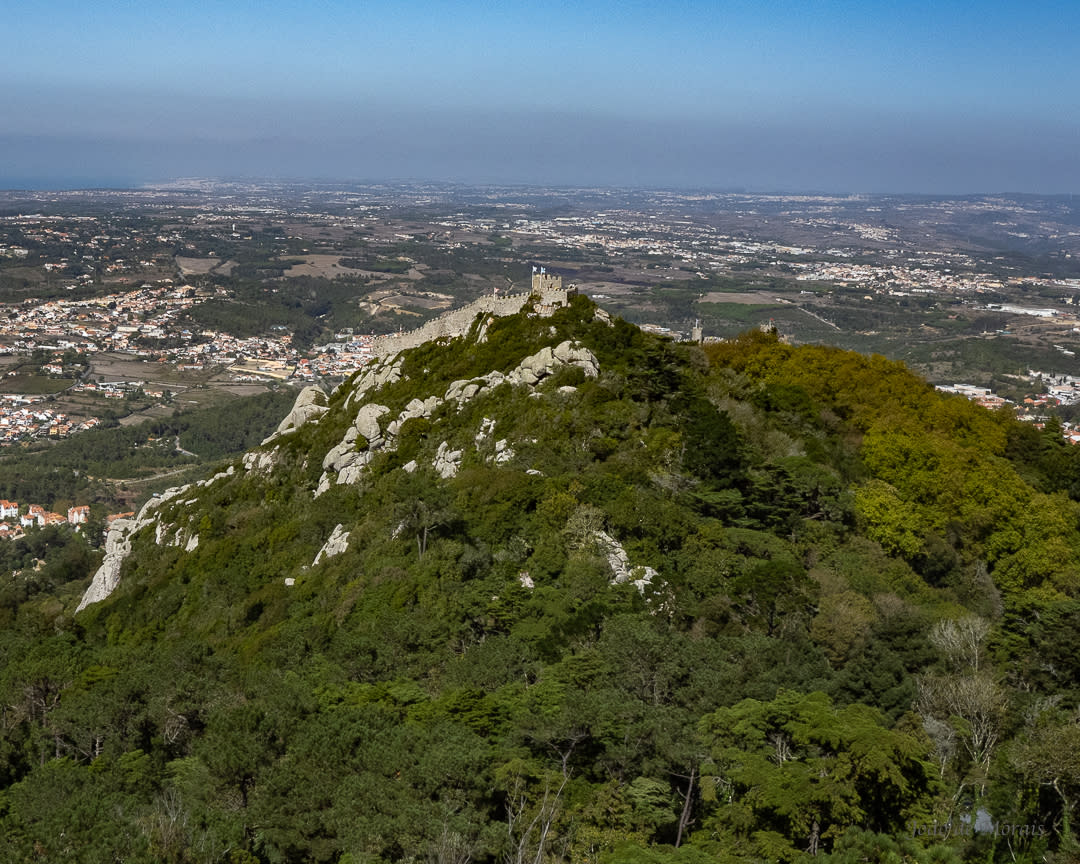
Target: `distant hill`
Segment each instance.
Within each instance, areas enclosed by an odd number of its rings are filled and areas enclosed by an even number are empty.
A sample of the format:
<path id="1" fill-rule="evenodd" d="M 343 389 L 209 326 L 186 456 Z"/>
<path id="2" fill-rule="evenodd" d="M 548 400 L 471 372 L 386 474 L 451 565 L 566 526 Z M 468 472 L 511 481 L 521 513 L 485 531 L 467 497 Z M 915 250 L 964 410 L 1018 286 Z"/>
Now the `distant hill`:
<path id="1" fill-rule="evenodd" d="M 428 342 L 362 369 L 331 393 L 307 388 L 272 436 L 213 476 L 152 499 L 134 519 L 113 523 L 105 561 L 80 605 L 70 596 L 13 601 L 0 641 L 0 860 L 224 862 L 655 862 L 1073 860 L 1072 820 L 1080 794 L 1079 662 L 1072 646 L 1080 631 L 1080 457 L 1051 429 L 1041 432 L 936 391 L 895 362 L 822 347 L 790 347 L 759 331 L 703 348 L 650 336 L 577 296 L 565 308 L 478 319 L 464 337 Z"/>

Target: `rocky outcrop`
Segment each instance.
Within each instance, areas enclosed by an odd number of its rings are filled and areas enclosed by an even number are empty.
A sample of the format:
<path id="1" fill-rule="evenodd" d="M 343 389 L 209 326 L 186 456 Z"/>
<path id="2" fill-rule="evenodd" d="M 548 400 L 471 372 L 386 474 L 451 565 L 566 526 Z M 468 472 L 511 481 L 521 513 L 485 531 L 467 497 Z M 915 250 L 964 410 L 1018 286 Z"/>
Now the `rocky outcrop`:
<path id="1" fill-rule="evenodd" d="M 570 341 L 565 341 L 554 347 L 546 347 L 524 359 L 509 373 L 494 371 L 474 379 L 454 381 L 441 396 L 434 395 L 422 400 L 414 397 L 393 420 L 384 425 L 379 421 L 390 411 L 386 406 L 371 402 L 361 405 L 354 421 L 341 440 L 324 455 L 323 470 L 314 493 L 316 497 L 325 493 L 333 484 L 350 485 L 359 481 L 363 470 L 378 451 L 396 449 L 398 437 L 404 424 L 411 419 L 432 417 L 443 404 L 449 402 L 461 405 L 503 384 L 514 386 L 535 386 L 563 366 L 580 367 L 588 377 L 597 377 L 599 369 L 595 356 L 586 348 Z M 401 359 L 390 361 L 378 361 L 358 379 L 345 404 L 359 401 L 368 392 L 400 379 Z M 443 477 L 455 476 L 460 465 L 461 451 L 450 451 L 445 441 L 433 461 L 433 468 Z M 503 440 L 496 444 L 495 463 L 507 463 L 516 455 L 507 442 Z M 493 421 L 486 420 L 479 433 L 477 445 L 493 431 Z"/>
<path id="2" fill-rule="evenodd" d="M 327 409 L 325 405 L 325 395 L 319 387 L 311 386 L 302 389 L 299 393 L 292 409 L 279 425 L 276 431 L 262 442 L 265 446 L 279 436 L 293 432 L 305 423 L 315 417 L 321 416 Z"/>
<path id="3" fill-rule="evenodd" d="M 522 360 L 515 369 L 506 374 L 494 371 L 474 379 L 454 381 L 443 394 L 446 401 L 467 402 L 502 384 L 535 386 L 560 368 L 566 366 L 581 368 L 587 377 L 596 378 L 599 373 L 599 364 L 590 350 L 566 340 L 553 348 L 546 347 Z"/>
<path id="4" fill-rule="evenodd" d="M 333 530 L 330 536 L 315 557 L 312 566 L 316 566 L 325 558 L 329 558 L 334 557 L 346 551 L 348 547 L 348 540 L 350 532 L 343 530 L 343 525 L 339 523 Z"/>
<path id="5" fill-rule="evenodd" d="M 75 611 L 80 611 L 92 603 L 99 602 L 110 595 L 119 582 L 122 564 L 131 551 L 131 539 L 141 529 L 155 523 L 155 511 L 164 503 L 186 492 L 191 487 L 187 485 L 173 488 L 146 502 L 134 519 L 115 519 L 110 526 L 106 537 L 104 558 Z M 159 544 L 163 539 L 163 535 L 156 533 Z"/>
<path id="6" fill-rule="evenodd" d="M 495 420 L 490 418 L 484 417 L 481 422 L 480 428 L 474 438 L 475 443 L 478 448 L 482 447 L 485 442 L 490 438 L 494 431 L 495 425 Z"/>
<path id="7" fill-rule="evenodd" d="M 439 446 L 432 465 L 433 469 L 438 475 L 444 479 L 448 479 L 456 476 L 460 467 L 463 451 L 459 450 L 453 451 L 449 450 L 448 444 L 444 441 Z"/>
<path id="8" fill-rule="evenodd" d="M 183 546 L 188 553 L 198 547 L 199 536 L 181 527 L 173 531 L 174 525 L 161 520 L 159 512 L 164 505 L 195 489 L 204 488 L 235 474 L 235 465 L 197 483 L 170 488 L 147 501 L 134 519 L 117 519 L 110 526 L 106 537 L 104 558 L 75 611 L 80 611 L 90 604 L 103 600 L 109 596 L 118 584 L 122 564 L 131 551 L 131 541 L 135 534 L 150 525 L 154 525 L 154 538 L 157 545 Z M 191 500 L 179 502 L 189 505 L 197 502 Z"/>
<path id="9" fill-rule="evenodd" d="M 259 474 L 268 474 L 277 463 L 277 446 L 273 450 L 267 451 L 250 451 L 244 454 L 241 461 L 243 468 L 247 471 Z"/>
<path id="10" fill-rule="evenodd" d="M 394 437 L 398 435 L 403 425 L 410 419 L 430 418 L 435 411 L 441 404 L 443 400 L 436 396 L 432 396 L 425 400 L 414 399 L 410 401 L 396 419 L 390 422 L 387 427 L 387 435 Z"/>
<path id="11" fill-rule="evenodd" d="M 357 454 L 356 442 L 359 436 L 355 426 L 349 426 L 341 442 L 329 450 L 325 456 L 322 464 L 324 471 L 331 470 L 338 473 L 345 467 L 355 461 Z"/>
<path id="12" fill-rule="evenodd" d="M 599 375 L 599 365 L 595 356 L 586 348 L 565 340 L 553 349 L 554 360 L 559 363 L 583 369 L 587 377 L 594 378 Z"/>
<path id="13" fill-rule="evenodd" d="M 131 548 L 130 538 L 134 531 L 138 520 L 116 519 L 110 526 L 105 543 L 105 556 L 90 585 L 84 594 L 75 612 L 81 611 L 92 603 L 100 602 L 109 596 L 119 582 L 121 567 Z"/>
<path id="14" fill-rule="evenodd" d="M 366 396 L 368 392 L 376 390 L 386 385 L 395 383 L 401 379 L 401 372 L 402 360 L 398 358 L 390 359 L 382 358 L 367 366 L 354 383 L 345 403 L 346 410 L 353 403 L 359 402 Z"/>
<path id="15" fill-rule="evenodd" d="M 341 441 L 327 452 L 322 461 L 323 472 L 314 494 L 317 498 L 331 487 L 336 474 L 336 482 L 340 484 L 354 484 L 359 478 L 360 472 L 378 450 L 382 449 L 387 443 L 378 419 L 388 413 L 390 409 L 376 403 L 367 403 L 360 408 L 352 425 L 348 427 Z"/>
<path id="16" fill-rule="evenodd" d="M 211 477 L 203 480 L 197 481 L 195 485 L 200 488 L 208 486 L 222 479 L 234 476 L 236 470 L 234 465 L 230 465 L 226 470 L 217 473 Z"/>
<path id="17" fill-rule="evenodd" d="M 660 574 L 655 569 L 645 566 L 631 567 L 629 557 L 624 548 L 619 542 L 604 531 L 599 530 L 594 532 L 593 537 L 599 551 L 607 560 L 608 565 L 612 572 L 612 580 L 611 584 L 615 585 L 630 582 L 635 585 L 640 592 L 644 592 L 645 587 L 652 584 L 653 578 Z"/>
<path id="18" fill-rule="evenodd" d="M 388 407 L 374 403 L 369 403 L 362 406 L 358 412 L 353 424 L 354 431 L 364 437 L 369 445 L 377 448 L 383 442 L 383 435 L 378 421 L 380 417 L 389 412 Z"/>

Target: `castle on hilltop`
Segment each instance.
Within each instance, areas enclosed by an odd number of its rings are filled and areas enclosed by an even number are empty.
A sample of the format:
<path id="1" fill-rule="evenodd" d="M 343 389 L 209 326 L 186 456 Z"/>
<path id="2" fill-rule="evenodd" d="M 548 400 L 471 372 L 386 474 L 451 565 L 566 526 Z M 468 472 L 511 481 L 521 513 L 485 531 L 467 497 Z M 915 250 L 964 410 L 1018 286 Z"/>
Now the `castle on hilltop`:
<path id="1" fill-rule="evenodd" d="M 577 292 L 576 286 L 572 284 L 564 288 L 561 276 L 547 273 L 546 268 L 533 266 L 531 291 L 504 295 L 493 294 L 476 300 L 461 308 L 446 312 L 412 331 L 380 337 L 373 343 L 373 354 L 377 357 L 389 356 L 439 338 L 461 336 L 468 332 L 478 315 L 506 316 L 516 314 L 534 298 L 533 305 L 536 314 L 543 317 L 550 316 L 556 309 L 569 305 L 571 299 Z"/>

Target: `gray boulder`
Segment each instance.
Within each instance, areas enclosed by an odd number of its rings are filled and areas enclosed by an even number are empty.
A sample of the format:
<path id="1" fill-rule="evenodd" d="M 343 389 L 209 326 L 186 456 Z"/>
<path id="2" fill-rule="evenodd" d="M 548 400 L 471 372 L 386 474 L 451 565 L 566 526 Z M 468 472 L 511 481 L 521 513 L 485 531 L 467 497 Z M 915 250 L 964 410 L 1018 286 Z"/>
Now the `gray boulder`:
<path id="1" fill-rule="evenodd" d="M 343 525 L 339 523 L 333 530 L 330 536 L 317 554 L 313 562 L 312 566 L 318 565 L 323 558 L 328 558 L 337 556 L 347 550 L 348 546 L 348 540 L 350 532 L 343 530 Z"/>
<path id="2" fill-rule="evenodd" d="M 313 418 L 320 416 L 327 411 L 326 405 L 318 404 L 326 399 L 322 390 L 314 386 L 309 386 L 302 389 L 299 393 L 292 409 L 279 425 L 276 431 L 261 443 L 266 444 L 282 435 L 291 433 Z"/>
<path id="3" fill-rule="evenodd" d="M 370 446 L 374 446 L 376 442 L 382 442 L 382 432 L 377 419 L 390 411 L 388 407 L 374 403 L 368 403 L 361 407 L 356 417 L 353 425 L 358 433 L 366 438 Z"/>

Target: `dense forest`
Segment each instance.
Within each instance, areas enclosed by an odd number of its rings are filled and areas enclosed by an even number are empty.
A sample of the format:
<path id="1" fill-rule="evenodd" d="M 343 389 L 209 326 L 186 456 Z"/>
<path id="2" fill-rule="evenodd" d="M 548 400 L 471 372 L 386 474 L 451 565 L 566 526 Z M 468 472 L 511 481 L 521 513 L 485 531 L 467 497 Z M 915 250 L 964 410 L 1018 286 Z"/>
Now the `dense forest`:
<path id="1" fill-rule="evenodd" d="M 136 535 L 115 593 L 75 615 L 73 598 L 43 589 L 11 604 L 0 642 L 0 861 L 164 862 L 514 862 L 831 862 L 1075 861 L 1080 854 L 1074 831 L 1080 792 L 1080 503 L 1080 456 L 1052 429 L 1041 431 L 938 392 L 897 363 L 826 347 L 786 345 L 762 331 L 702 348 L 652 337 L 578 299 L 548 319 L 524 313 L 494 321 L 480 334 L 407 351 L 392 377 L 358 396 L 359 374 L 325 398 L 321 416 L 257 449 L 265 471 L 235 463 L 234 473 L 161 505 L 157 524 Z M 564 364 L 535 384 L 496 383 L 465 400 L 440 399 L 456 383 L 518 368 L 523 359 L 566 342 L 592 353 L 600 373 Z M 367 458 L 358 480 L 314 493 L 333 447 L 345 439 Z M 375 437 L 347 433 L 363 404 L 386 406 Z M 390 430 L 391 418 L 436 394 L 437 407 Z M 461 454 L 456 471 L 437 470 L 448 451 Z M 344 530 L 348 548 L 318 554 Z M 198 543 L 157 544 L 176 531 Z"/>

